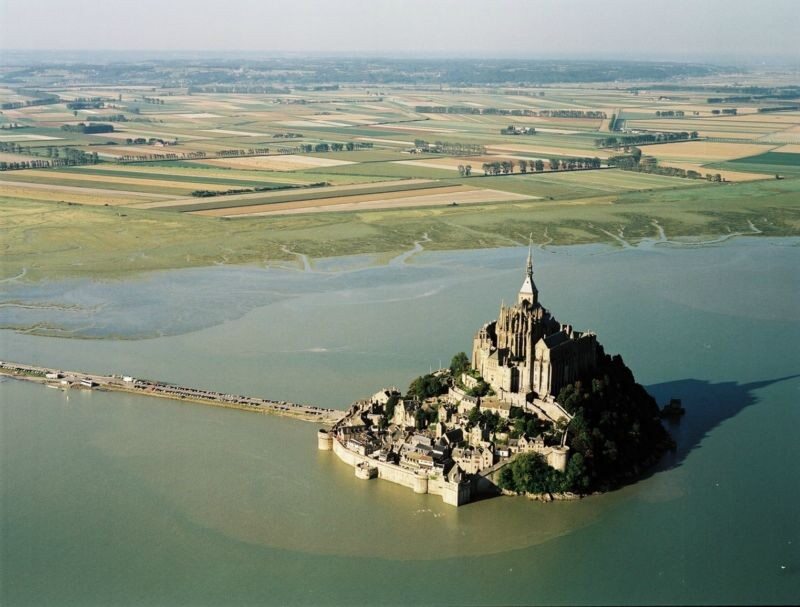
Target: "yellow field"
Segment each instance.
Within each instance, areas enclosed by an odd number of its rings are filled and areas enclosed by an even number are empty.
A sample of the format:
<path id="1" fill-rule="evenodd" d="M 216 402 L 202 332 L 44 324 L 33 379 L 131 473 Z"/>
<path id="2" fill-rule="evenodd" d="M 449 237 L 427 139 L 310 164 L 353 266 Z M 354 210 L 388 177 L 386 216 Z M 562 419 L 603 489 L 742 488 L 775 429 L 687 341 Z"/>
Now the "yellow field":
<path id="1" fill-rule="evenodd" d="M 208 164 L 221 167 L 278 171 L 287 171 L 312 168 L 325 167 L 353 164 L 352 162 L 343 160 L 296 155 L 278 155 L 272 156 L 216 159 L 204 160 L 204 164 Z"/>
<path id="2" fill-rule="evenodd" d="M 724 143 L 703 141 L 688 141 L 684 142 L 639 146 L 644 154 L 654 156 L 660 160 L 682 160 L 690 162 L 706 163 L 737 159 L 762 153 L 771 150 L 775 146 L 755 144 Z"/>
<path id="3" fill-rule="evenodd" d="M 351 196 L 340 196 L 323 199 L 300 201 L 204 211 L 199 211 L 195 214 L 219 217 L 233 217 L 279 215 L 305 213 L 392 209 L 425 206 L 451 206 L 454 201 L 459 205 L 512 200 L 530 200 L 534 197 L 488 189 L 471 188 L 464 186 L 452 186 L 400 192 L 392 192 Z"/>

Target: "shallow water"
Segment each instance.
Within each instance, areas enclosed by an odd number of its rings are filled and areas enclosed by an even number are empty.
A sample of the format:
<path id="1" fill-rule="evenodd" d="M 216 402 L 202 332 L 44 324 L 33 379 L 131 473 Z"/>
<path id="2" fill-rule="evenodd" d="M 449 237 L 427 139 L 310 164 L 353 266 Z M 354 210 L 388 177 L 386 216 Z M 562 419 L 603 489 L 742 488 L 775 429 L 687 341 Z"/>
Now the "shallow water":
<path id="1" fill-rule="evenodd" d="M 800 288 L 798 239 L 738 239 L 713 247 L 685 249 L 658 247 L 618 250 L 597 246 L 536 251 L 536 278 L 542 300 L 560 320 L 596 330 L 608 351 L 619 353 L 660 401 L 680 396 L 689 413 L 673 430 L 680 447 L 649 477 L 618 492 L 573 503 L 541 504 L 513 498 L 487 500 L 456 509 L 388 483 L 359 481 L 332 454 L 316 452 L 314 425 L 297 421 L 113 393 L 56 390 L 12 381 L 2 382 L 2 603 L 142 604 L 292 602 L 321 603 L 480 603 L 795 602 L 800 595 L 800 523 L 796 514 L 800 466 L 794 428 L 798 427 Z M 199 386 L 340 407 L 385 385 L 401 384 L 470 345 L 472 333 L 497 313 L 501 297 L 511 301 L 521 281 L 525 252 L 519 249 L 417 254 L 408 263 L 371 268 L 330 260 L 317 272 L 228 267 L 162 272 L 128 281 L 4 285 L 6 301 L 100 306 L 85 316 L 92 341 L 0 332 L 0 358 L 72 369 L 126 373 Z M 48 324 L 75 329 L 72 312 L 50 308 Z M 41 320 L 41 312 L 15 307 L 13 323 L 26 327 Z"/>

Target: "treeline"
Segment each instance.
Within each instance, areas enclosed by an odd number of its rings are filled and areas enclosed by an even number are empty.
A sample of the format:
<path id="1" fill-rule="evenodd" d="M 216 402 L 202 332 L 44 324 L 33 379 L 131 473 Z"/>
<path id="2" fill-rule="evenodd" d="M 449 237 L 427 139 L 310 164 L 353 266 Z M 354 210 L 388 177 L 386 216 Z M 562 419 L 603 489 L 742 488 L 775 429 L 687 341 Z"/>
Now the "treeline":
<path id="1" fill-rule="evenodd" d="M 321 153 L 347 151 L 353 151 L 373 148 L 375 144 L 368 142 L 327 143 L 323 142 L 316 144 L 301 144 L 299 147 L 301 152 L 306 153 L 314 152 Z"/>
<path id="2" fill-rule="evenodd" d="M 757 113 L 766 113 L 786 111 L 795 111 L 800 110 L 800 105 L 794 104 L 793 105 L 789 105 L 766 107 L 758 108 Z"/>
<path id="3" fill-rule="evenodd" d="M 128 121 L 127 117 L 123 114 L 113 114 L 115 115 L 94 116 L 90 116 L 84 119 L 89 122 L 98 122 L 102 121 L 109 122 L 126 122 Z"/>
<path id="4" fill-rule="evenodd" d="M 222 191 L 206 190 L 196 190 L 192 192 L 191 196 L 204 198 L 237 194 L 252 193 L 292 189 L 307 188 L 315 188 L 327 186 L 329 182 L 316 182 L 306 185 L 286 184 L 282 185 L 260 186 L 252 188 L 247 188 L 231 189 Z"/>
<path id="5" fill-rule="evenodd" d="M 34 98 L 23 101 L 10 101 L 0 103 L 0 110 L 18 109 L 26 107 L 55 104 L 60 103 L 61 100 L 59 96 L 30 89 L 18 89 L 16 92 L 21 95 L 30 96 Z"/>
<path id="6" fill-rule="evenodd" d="M 719 172 L 714 174 L 710 173 L 703 174 L 693 169 L 685 169 L 676 167 L 660 166 L 656 158 L 651 156 L 643 156 L 641 150 L 636 147 L 630 149 L 630 153 L 613 156 L 608 159 L 608 166 L 618 167 L 623 170 L 629 170 L 644 173 L 675 177 L 694 179 L 705 179 L 711 182 L 723 182 L 724 180 Z"/>
<path id="7" fill-rule="evenodd" d="M 92 98 L 78 98 L 66 103 L 67 109 L 74 110 L 97 109 L 105 108 L 105 101 L 99 97 L 94 97 Z"/>
<path id="8" fill-rule="evenodd" d="M 241 156 L 255 156 L 268 155 L 270 152 L 270 148 L 250 148 L 246 149 L 233 149 L 219 150 L 215 152 L 216 157 L 227 158 Z"/>
<path id="9" fill-rule="evenodd" d="M 295 185 L 284 185 L 282 186 L 258 186 L 254 188 L 249 188 L 231 189 L 222 191 L 206 190 L 195 190 L 190 194 L 194 197 L 201 197 L 201 198 L 239 194 L 260 192 L 295 188 L 300 187 Z"/>
<path id="10" fill-rule="evenodd" d="M 654 114 L 658 117 L 685 117 L 685 112 L 681 110 L 657 110 Z"/>
<path id="11" fill-rule="evenodd" d="M 193 85 L 188 88 L 188 94 L 197 93 L 215 93 L 238 94 L 291 94 L 291 88 L 279 87 L 268 85 L 227 85 L 215 84 L 213 85 Z"/>
<path id="12" fill-rule="evenodd" d="M 533 110 L 515 108 L 511 109 L 488 107 L 481 108 L 472 106 L 415 106 L 415 112 L 420 113 L 451 114 L 484 115 L 523 116 L 533 117 L 537 116 L 537 112 Z"/>
<path id="13" fill-rule="evenodd" d="M 81 123 L 76 124 L 65 124 L 61 126 L 61 130 L 68 132 L 73 132 L 85 134 L 107 133 L 115 131 L 114 126 L 110 124 L 98 123 L 89 124 Z"/>
<path id="14" fill-rule="evenodd" d="M 714 115 L 737 115 L 737 112 L 738 113 L 736 108 L 725 108 L 725 109 L 718 110 L 720 109 L 714 109 L 710 112 Z"/>
<path id="15" fill-rule="evenodd" d="M 754 91 L 754 94 L 744 95 L 737 95 L 722 97 L 710 97 L 705 100 L 708 104 L 730 103 L 749 103 L 766 99 L 795 99 L 800 97 L 800 89 L 793 87 L 772 89 L 757 87 L 745 88 L 740 92 Z"/>
<path id="16" fill-rule="evenodd" d="M 583 158 L 553 158 L 548 160 L 546 165 L 544 160 L 539 159 L 535 160 L 520 160 L 516 163 L 510 160 L 483 163 L 481 168 L 484 172 L 484 176 L 513 174 L 516 166 L 518 165 L 520 174 L 544 172 L 546 168 L 550 171 L 570 171 L 575 170 L 598 169 L 602 167 L 601 159 L 596 157 L 592 158 L 587 157 Z"/>
<path id="17" fill-rule="evenodd" d="M 164 105 L 164 100 L 159 98 L 142 96 L 142 99 L 145 103 L 157 105 Z"/>
<path id="18" fill-rule="evenodd" d="M 128 145 L 153 145 L 157 144 L 164 145 L 177 145 L 177 139 L 169 141 L 159 138 L 146 138 L 140 137 L 136 138 L 126 138 L 125 142 L 127 146 Z"/>
<path id="19" fill-rule="evenodd" d="M 295 87 L 295 90 L 300 91 L 313 91 L 317 92 L 322 91 L 338 91 L 341 87 L 337 84 L 330 84 L 328 85 L 321 85 L 307 86 L 299 85 Z"/>
<path id="20" fill-rule="evenodd" d="M 500 472 L 499 485 L 506 490 L 533 493 L 546 493 L 608 491 L 640 476 L 643 471 L 655 464 L 666 451 L 674 447 L 674 442 L 664 428 L 659 417 L 660 411 L 655 401 L 640 384 L 636 383 L 632 373 L 619 356 L 610 357 L 601 350 L 599 367 L 580 381 L 564 386 L 556 400 L 573 416 L 566 429 L 567 442 L 571 456 L 565 472 L 561 473 L 546 465 L 538 454 L 520 455 Z"/>
<path id="21" fill-rule="evenodd" d="M 192 151 L 190 152 L 182 152 L 178 153 L 174 152 L 141 154 L 128 154 L 119 156 L 114 160 L 118 164 L 122 164 L 142 162 L 163 161 L 196 160 L 206 159 L 207 153 L 203 151 Z"/>
<path id="22" fill-rule="evenodd" d="M 486 147 L 480 144 L 471 144 L 456 142 L 452 142 L 436 141 L 432 143 L 422 139 L 415 139 L 414 146 L 415 151 L 439 154 L 443 154 L 459 156 L 468 156 L 481 155 L 486 153 Z"/>
<path id="23" fill-rule="evenodd" d="M 573 110 L 542 110 L 537 114 L 542 117 L 565 118 L 596 119 L 605 119 L 607 116 L 605 112 L 601 111 Z"/>
<path id="24" fill-rule="evenodd" d="M 601 111 L 579 110 L 543 110 L 537 111 L 528 109 L 484 107 L 462 106 L 421 106 L 415 106 L 414 111 L 418 113 L 451 114 L 484 115 L 516 116 L 531 117 L 571 118 L 588 119 L 606 119 L 606 113 Z"/>
<path id="25" fill-rule="evenodd" d="M 96 164 L 100 161 L 97 152 L 88 153 L 78 149 L 67 147 L 61 148 L 47 147 L 48 159 L 28 159 L 10 162 L 4 161 L 0 162 L 0 171 L 13 170 L 54 168 L 68 166 L 73 166 L 91 164 Z M 11 145 L 4 142 L 0 142 L 0 151 L 7 151 L 13 153 L 24 153 L 24 148 L 16 147 L 6 147 Z"/>
<path id="26" fill-rule="evenodd" d="M 635 135 L 611 136 L 603 138 L 595 139 L 595 146 L 601 148 L 613 148 L 618 149 L 624 146 L 629 146 L 638 144 L 659 143 L 696 139 L 700 136 L 697 131 L 690 132 L 671 132 L 649 133 Z"/>

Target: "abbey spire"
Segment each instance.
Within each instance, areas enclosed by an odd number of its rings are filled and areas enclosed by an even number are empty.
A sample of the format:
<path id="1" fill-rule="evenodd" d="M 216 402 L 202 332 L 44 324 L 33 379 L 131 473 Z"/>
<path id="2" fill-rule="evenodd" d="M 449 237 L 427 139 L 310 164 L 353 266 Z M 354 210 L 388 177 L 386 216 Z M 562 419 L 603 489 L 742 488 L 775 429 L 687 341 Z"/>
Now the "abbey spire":
<path id="1" fill-rule="evenodd" d="M 518 295 L 518 303 L 520 304 L 526 299 L 532 306 L 536 306 L 538 303 L 538 290 L 534 282 L 533 277 L 532 248 L 532 236 L 529 240 L 529 250 L 528 254 L 525 279 Z"/>

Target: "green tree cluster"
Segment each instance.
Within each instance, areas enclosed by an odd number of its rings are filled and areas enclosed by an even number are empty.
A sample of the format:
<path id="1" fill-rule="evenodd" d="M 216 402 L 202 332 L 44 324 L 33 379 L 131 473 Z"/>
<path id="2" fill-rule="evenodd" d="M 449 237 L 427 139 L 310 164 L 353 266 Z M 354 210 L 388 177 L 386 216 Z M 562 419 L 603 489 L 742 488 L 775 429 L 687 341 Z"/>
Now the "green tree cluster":
<path id="1" fill-rule="evenodd" d="M 466 353 L 462 351 L 454 355 L 451 360 L 450 367 L 451 376 L 456 379 L 469 370 L 471 366 L 470 361 Z"/>
<path id="2" fill-rule="evenodd" d="M 497 484 L 504 489 L 523 493 L 542 493 L 585 492 L 589 487 L 589 478 L 586 471 L 582 454 L 576 454 L 571 457 L 565 472 L 561 472 L 549 466 L 539 454 L 533 453 L 525 453 L 517 457 L 501 470 Z"/>
<path id="3" fill-rule="evenodd" d="M 415 378 L 411 383 L 406 394 L 420 400 L 443 394 L 447 391 L 447 383 L 441 378 L 432 374 L 428 374 Z"/>
<path id="4" fill-rule="evenodd" d="M 663 452 L 675 445 L 661 423 L 660 411 L 655 401 L 640 384 L 636 383 L 632 373 L 619 356 L 610 357 L 601 351 L 597 369 L 585 380 L 564 386 L 557 399 L 574 417 L 568 427 L 568 444 L 573 458 L 580 453 L 584 463 L 591 487 L 600 490 L 607 490 L 623 483 L 654 462 Z"/>

